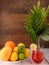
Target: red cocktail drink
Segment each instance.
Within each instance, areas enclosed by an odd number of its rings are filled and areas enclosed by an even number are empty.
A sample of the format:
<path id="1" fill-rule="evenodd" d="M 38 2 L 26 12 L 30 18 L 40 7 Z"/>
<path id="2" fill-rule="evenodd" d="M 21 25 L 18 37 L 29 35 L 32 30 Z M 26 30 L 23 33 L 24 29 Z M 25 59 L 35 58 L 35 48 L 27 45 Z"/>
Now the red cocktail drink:
<path id="1" fill-rule="evenodd" d="M 37 63 L 41 63 L 44 58 L 43 53 L 41 50 L 35 50 L 37 51 L 32 51 L 32 60 Z"/>

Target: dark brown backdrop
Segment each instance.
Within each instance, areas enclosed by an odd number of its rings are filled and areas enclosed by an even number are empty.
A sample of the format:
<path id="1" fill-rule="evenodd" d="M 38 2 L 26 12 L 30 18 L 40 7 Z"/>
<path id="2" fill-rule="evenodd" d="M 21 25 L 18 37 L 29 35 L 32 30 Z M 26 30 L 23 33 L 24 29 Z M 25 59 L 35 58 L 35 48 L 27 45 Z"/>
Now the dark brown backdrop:
<path id="1" fill-rule="evenodd" d="M 0 11 L 3 12 L 5 11 L 9 13 L 27 13 L 27 12 L 29 8 L 33 8 L 33 4 L 34 6 L 36 4 L 38 0 L 0 0 Z M 46 6 L 47 7 L 49 3 L 49 0 L 41 0 L 41 7 Z"/>
<path id="2" fill-rule="evenodd" d="M 12 40 L 17 44 L 19 42 L 24 42 L 28 48 L 28 45 L 29 47 L 30 43 L 32 43 L 32 41 L 29 35 L 26 30 L 24 25 L 26 17 L 27 17 L 27 10 L 28 12 L 29 8 L 33 8 L 34 7 L 32 6 L 36 4 L 38 0 L 0 0 L 0 47 L 3 47 L 5 42 L 8 40 Z M 41 7 L 45 6 L 46 8 L 49 4 L 49 0 L 41 0 Z M 48 16 L 48 18 L 49 18 L 49 17 Z M 49 19 L 48 20 L 49 22 Z"/>

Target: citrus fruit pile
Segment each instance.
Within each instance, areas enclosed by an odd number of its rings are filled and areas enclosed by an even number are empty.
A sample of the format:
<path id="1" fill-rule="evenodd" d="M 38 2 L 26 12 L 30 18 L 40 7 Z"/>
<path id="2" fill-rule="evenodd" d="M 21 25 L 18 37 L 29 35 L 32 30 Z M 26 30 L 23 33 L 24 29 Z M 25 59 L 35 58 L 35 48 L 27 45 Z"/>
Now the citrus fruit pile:
<path id="1" fill-rule="evenodd" d="M 18 43 L 17 47 L 13 41 L 7 41 L 2 49 L 1 48 L 0 55 L 0 60 L 7 61 L 16 61 L 23 60 L 29 57 L 30 55 L 30 50 L 24 46 L 26 45 L 22 43 Z"/>

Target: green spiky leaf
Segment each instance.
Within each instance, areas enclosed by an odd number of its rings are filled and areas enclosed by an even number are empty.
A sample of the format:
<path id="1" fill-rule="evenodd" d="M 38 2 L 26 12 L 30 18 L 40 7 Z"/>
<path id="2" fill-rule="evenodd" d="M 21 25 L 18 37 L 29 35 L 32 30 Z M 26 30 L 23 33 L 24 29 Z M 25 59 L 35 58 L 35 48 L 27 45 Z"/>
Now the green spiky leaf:
<path id="1" fill-rule="evenodd" d="M 40 35 L 40 39 L 41 38 L 45 41 L 49 42 L 49 26 L 47 27 L 46 28 L 42 34 Z"/>
<path id="2" fill-rule="evenodd" d="M 29 10 L 28 18 L 26 24 L 26 28 L 31 37 L 33 41 L 33 42 L 38 43 L 38 41 L 37 41 L 39 36 L 43 33 L 46 28 L 47 25 L 45 23 L 47 15 L 48 17 L 49 9 L 49 5 L 46 9 L 46 7 L 41 8 L 40 5 L 40 0 L 39 0 L 36 6 L 34 4 L 34 10 L 32 9 Z"/>

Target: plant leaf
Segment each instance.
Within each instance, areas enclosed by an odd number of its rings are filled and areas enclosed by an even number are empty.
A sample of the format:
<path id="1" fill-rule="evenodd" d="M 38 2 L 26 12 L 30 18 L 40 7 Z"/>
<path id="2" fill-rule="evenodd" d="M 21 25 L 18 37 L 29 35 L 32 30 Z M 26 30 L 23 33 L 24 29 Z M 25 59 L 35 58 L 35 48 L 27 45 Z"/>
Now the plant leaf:
<path id="1" fill-rule="evenodd" d="M 27 25 L 26 28 L 30 35 L 30 36 L 35 44 L 36 42 L 37 44 L 37 37 L 35 32 L 33 28 L 31 27 L 33 26 Z"/>
<path id="2" fill-rule="evenodd" d="M 49 28 L 48 26 L 45 30 L 40 36 L 43 40 L 49 42 Z"/>
<path id="3" fill-rule="evenodd" d="M 44 29 L 45 31 L 47 27 L 47 24 L 45 23 L 47 15 L 48 15 L 49 11 L 49 5 L 46 9 L 45 7 L 41 8 L 40 5 L 40 0 L 39 0 L 36 6 L 34 4 L 34 10 L 32 9 L 29 10 L 28 17 L 26 24 L 26 28 L 31 37 L 33 41 L 33 42 L 37 43 L 38 40 L 37 40 L 39 36 L 43 33 L 43 35 L 44 35 L 43 31 L 44 33 Z M 49 35 L 49 32 L 48 33 Z"/>
<path id="4" fill-rule="evenodd" d="M 45 35 L 47 34 L 44 35 L 44 34 L 39 37 L 45 41 L 49 42 L 49 35 Z"/>

